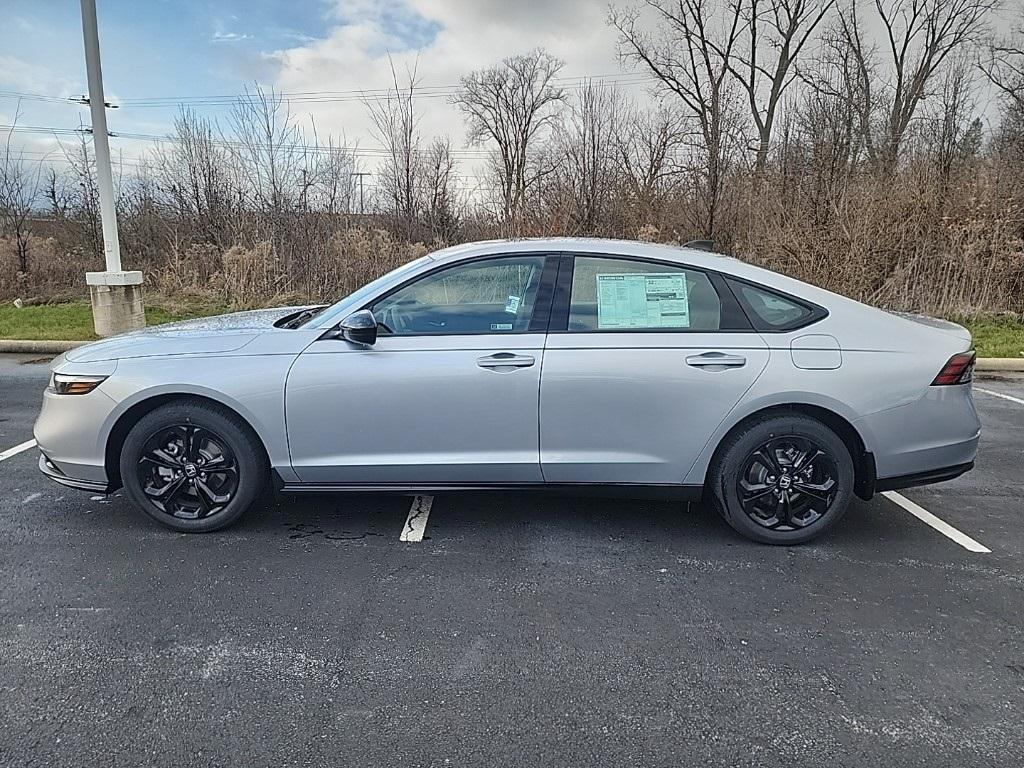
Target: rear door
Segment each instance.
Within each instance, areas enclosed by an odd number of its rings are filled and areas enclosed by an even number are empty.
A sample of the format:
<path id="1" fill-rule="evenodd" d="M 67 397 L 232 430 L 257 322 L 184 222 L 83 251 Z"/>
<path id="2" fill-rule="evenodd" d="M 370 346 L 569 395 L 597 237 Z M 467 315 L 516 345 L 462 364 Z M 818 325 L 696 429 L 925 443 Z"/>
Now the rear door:
<path id="1" fill-rule="evenodd" d="M 720 276 L 675 264 L 633 258 L 581 255 L 563 257 L 544 357 L 540 396 L 540 454 L 544 480 L 554 483 L 680 484 L 711 435 L 765 368 L 770 354 L 764 340 L 754 332 Z"/>

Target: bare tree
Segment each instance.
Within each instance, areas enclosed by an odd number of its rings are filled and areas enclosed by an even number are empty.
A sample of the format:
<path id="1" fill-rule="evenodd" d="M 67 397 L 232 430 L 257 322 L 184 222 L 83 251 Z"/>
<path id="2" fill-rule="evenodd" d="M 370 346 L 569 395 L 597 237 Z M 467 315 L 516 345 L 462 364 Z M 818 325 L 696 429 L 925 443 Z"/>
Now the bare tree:
<path id="1" fill-rule="evenodd" d="M 459 218 L 458 209 L 460 205 L 455 184 L 456 180 L 456 162 L 452 154 L 451 143 L 447 138 L 436 138 L 420 156 L 418 161 L 420 182 L 419 195 L 422 201 L 419 206 L 426 224 L 435 238 L 446 240 L 455 236 Z"/>
<path id="2" fill-rule="evenodd" d="M 758 138 L 755 166 L 755 181 L 764 175 L 774 128 L 783 96 L 796 77 L 798 61 L 821 22 L 834 5 L 835 0 L 733 0 L 734 12 L 742 18 L 745 31 L 745 45 L 727 60 L 730 70 L 744 90 Z"/>
<path id="3" fill-rule="evenodd" d="M 549 164 L 536 162 L 535 146 L 542 136 L 556 122 L 566 93 L 554 82 L 564 63 L 540 48 L 529 53 L 505 58 L 501 64 L 476 71 L 463 78 L 452 101 L 468 118 L 468 138 L 471 144 L 494 143 L 495 151 L 494 170 L 502 197 L 502 218 L 506 227 L 516 231 L 521 228 L 528 193 L 552 169 Z"/>
<path id="4" fill-rule="evenodd" d="M 630 108 L 619 123 L 617 132 L 614 138 L 618 170 L 628 196 L 640 212 L 654 208 L 656 199 L 671 189 L 684 171 L 680 155 L 690 139 L 685 119 L 675 110 L 662 106 L 653 110 Z"/>
<path id="5" fill-rule="evenodd" d="M 988 79 L 1004 96 L 1008 96 L 1013 102 L 1018 110 L 1024 110 L 1024 12 L 1021 12 L 1011 35 L 990 40 L 981 67 L 983 72 Z"/>
<path id="6" fill-rule="evenodd" d="M 200 237 L 207 242 L 223 246 L 230 246 L 230 216 L 236 201 L 231 164 L 231 152 L 223 143 L 216 125 L 211 121 L 198 116 L 190 110 L 182 110 L 174 121 L 169 143 L 155 152 L 156 182 L 178 215 L 184 219 L 195 221 Z"/>
<path id="7" fill-rule="evenodd" d="M 375 136 L 384 146 L 386 156 L 377 171 L 378 183 L 386 200 L 388 210 L 403 224 L 407 237 L 419 217 L 417 189 L 419 182 L 418 157 L 421 139 L 418 132 L 418 118 L 414 105 L 415 93 L 418 86 L 416 67 L 407 72 L 405 82 L 400 84 L 392 61 L 391 66 L 393 87 L 382 100 L 363 100 L 370 115 Z"/>
<path id="8" fill-rule="evenodd" d="M 998 7 L 1000 0 L 875 0 L 874 6 L 883 29 L 884 42 L 881 47 L 891 79 L 884 84 L 887 113 L 878 135 L 870 139 L 868 146 L 874 160 L 882 170 L 892 174 L 898 162 L 903 141 L 936 74 L 951 55 L 977 42 L 985 29 L 990 12 Z M 859 35 L 851 39 L 864 70 L 869 69 L 873 51 L 865 47 L 863 38 Z M 848 17 L 856 13 L 852 5 L 845 13 Z"/>
<path id="9" fill-rule="evenodd" d="M 922 148 L 931 158 L 938 172 L 944 189 L 950 180 L 956 167 L 976 155 L 980 149 L 981 137 L 981 124 L 977 114 L 973 76 L 976 71 L 969 59 L 958 55 L 945 70 L 942 79 L 941 97 L 932 102 L 925 111 L 925 118 L 921 139 Z"/>
<path id="10" fill-rule="evenodd" d="M 291 112 L 287 103 L 280 95 L 257 86 L 254 90 L 236 99 L 229 113 L 227 122 L 230 133 L 221 132 L 220 144 L 229 148 L 233 162 L 233 170 L 238 173 L 248 202 L 256 207 L 277 227 L 282 223 L 284 215 L 298 207 L 302 169 L 308 167 L 309 147 L 305 146 L 303 133 Z"/>
<path id="11" fill-rule="evenodd" d="M 24 155 L 24 151 L 15 151 L 12 145 L 12 137 L 18 117 L 17 113 L 6 137 L 0 162 L 0 220 L 4 231 L 10 234 L 14 239 L 17 254 L 17 271 L 25 276 L 29 271 L 30 218 L 40 193 L 41 181 L 41 163 L 29 164 Z"/>
<path id="12" fill-rule="evenodd" d="M 816 204 L 814 209 L 824 216 L 863 160 L 873 108 L 870 89 L 874 79 L 873 71 L 863 69 L 850 38 L 860 36 L 857 18 L 841 16 L 822 34 L 822 47 L 812 66 L 801 69 L 799 75 L 805 87 L 798 92 L 793 112 L 794 127 L 802 147 L 808 154 L 808 163 L 813 182 Z"/>
<path id="13" fill-rule="evenodd" d="M 735 3 L 720 14 L 713 0 L 644 0 L 644 5 L 654 16 L 654 31 L 648 30 L 638 10 L 613 9 L 608 20 L 619 32 L 620 57 L 642 67 L 656 78 L 661 89 L 677 96 L 685 109 L 698 123 L 702 140 L 701 148 L 704 158 L 701 187 L 705 211 L 703 229 L 706 236 L 714 237 L 717 217 L 736 131 L 734 104 L 729 89 L 732 60 L 741 29 L 740 7 Z"/>
<path id="14" fill-rule="evenodd" d="M 43 194 L 49 206 L 51 216 L 58 221 L 66 218 L 72 201 L 72 194 L 68 187 L 66 175 L 58 172 L 56 168 L 50 167 L 47 173 L 45 186 Z"/>
<path id="15" fill-rule="evenodd" d="M 325 142 L 315 141 L 319 151 L 313 155 L 314 168 L 308 179 L 309 188 L 303 199 L 307 206 L 331 215 L 352 212 L 352 203 L 355 193 L 355 180 L 359 167 L 354 148 L 350 148 L 343 140 L 339 141 L 329 135 Z"/>
<path id="16" fill-rule="evenodd" d="M 561 157 L 557 176 L 563 193 L 567 196 L 569 205 L 569 227 L 572 232 L 595 233 L 604 222 L 609 201 L 614 192 L 616 168 L 615 137 L 620 134 L 621 98 L 617 91 L 588 80 L 579 88 L 566 120 L 556 133 L 557 151 Z"/>
<path id="17" fill-rule="evenodd" d="M 70 197 L 71 218 L 78 232 L 77 240 L 85 245 L 89 255 L 97 258 L 103 255 L 103 245 L 99 207 L 99 194 L 96 176 L 96 165 L 87 134 L 83 131 L 74 147 L 61 146 L 73 180 L 73 193 Z"/>

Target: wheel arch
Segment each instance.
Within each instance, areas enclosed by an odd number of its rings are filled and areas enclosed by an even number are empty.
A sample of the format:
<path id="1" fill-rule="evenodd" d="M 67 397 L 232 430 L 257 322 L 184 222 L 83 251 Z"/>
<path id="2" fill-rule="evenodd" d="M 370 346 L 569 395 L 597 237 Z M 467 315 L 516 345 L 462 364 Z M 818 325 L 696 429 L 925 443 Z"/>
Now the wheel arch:
<path id="1" fill-rule="evenodd" d="M 215 405 L 230 412 L 249 430 L 269 462 L 270 453 L 266 441 L 249 418 L 238 409 L 222 399 L 195 392 L 178 391 L 152 394 L 137 400 L 117 415 L 107 435 L 104 447 L 104 467 L 112 488 L 119 488 L 123 484 L 120 474 L 120 457 L 124 442 L 132 427 L 144 416 L 163 405 L 180 401 L 196 401 Z"/>
<path id="2" fill-rule="evenodd" d="M 850 420 L 830 408 L 820 405 L 798 402 L 790 402 L 769 405 L 748 413 L 731 425 L 718 439 L 706 465 L 706 471 L 720 459 L 723 447 L 731 436 L 754 422 L 770 416 L 781 415 L 800 415 L 812 418 L 824 424 L 839 436 L 850 453 L 854 465 L 855 483 L 855 492 L 858 497 L 868 500 L 872 497 L 876 478 L 874 456 L 867 446 L 863 437 Z"/>

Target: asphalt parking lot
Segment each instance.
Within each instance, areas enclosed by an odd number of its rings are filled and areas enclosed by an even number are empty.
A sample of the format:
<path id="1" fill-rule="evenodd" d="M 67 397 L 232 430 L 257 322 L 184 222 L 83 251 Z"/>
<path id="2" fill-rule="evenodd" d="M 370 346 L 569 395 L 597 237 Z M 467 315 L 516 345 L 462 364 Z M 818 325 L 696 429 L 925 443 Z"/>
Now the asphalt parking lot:
<path id="1" fill-rule="evenodd" d="M 34 449 L 0 460 L 0 765 L 437 765 L 1020 766 L 1024 748 L 1024 379 L 976 381 L 976 400 L 985 428 L 977 470 L 947 484 L 905 491 L 905 497 L 990 552 L 971 551 L 884 496 L 856 504 L 836 532 L 811 545 L 775 549 L 741 540 L 707 508 L 647 501 L 542 498 L 505 494 L 435 497 L 427 515 L 411 514 L 409 497 L 341 497 L 265 502 L 261 510 L 225 532 L 191 537 L 161 529 L 131 509 L 120 493 L 107 498 L 61 488 L 38 475 Z M 30 440 L 47 366 L 0 355 L 0 453 Z"/>

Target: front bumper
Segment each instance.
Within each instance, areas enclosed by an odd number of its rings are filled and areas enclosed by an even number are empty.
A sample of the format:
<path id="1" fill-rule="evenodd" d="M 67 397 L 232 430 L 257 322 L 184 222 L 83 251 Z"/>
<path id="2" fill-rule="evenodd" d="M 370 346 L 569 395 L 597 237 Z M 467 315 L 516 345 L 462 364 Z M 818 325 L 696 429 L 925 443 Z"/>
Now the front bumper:
<path id="1" fill-rule="evenodd" d="M 104 383 L 98 388 L 85 395 L 58 395 L 48 389 L 43 392 L 41 411 L 35 423 L 33 432 L 39 449 L 45 460 L 40 460 L 39 469 L 53 480 L 72 487 L 93 491 L 102 491 L 108 487 L 109 479 L 106 464 L 106 439 L 117 403 L 103 391 Z M 102 368 L 94 366 L 75 369 L 81 373 L 107 375 L 111 367 Z"/>
<path id="2" fill-rule="evenodd" d="M 44 454 L 40 453 L 38 468 L 48 478 L 65 486 L 79 490 L 108 494 L 115 489 L 109 482 L 74 478 L 66 475 Z"/>

